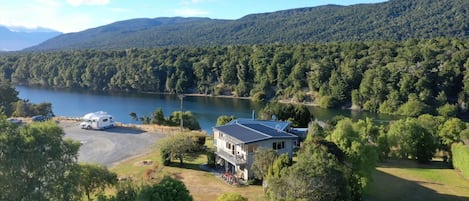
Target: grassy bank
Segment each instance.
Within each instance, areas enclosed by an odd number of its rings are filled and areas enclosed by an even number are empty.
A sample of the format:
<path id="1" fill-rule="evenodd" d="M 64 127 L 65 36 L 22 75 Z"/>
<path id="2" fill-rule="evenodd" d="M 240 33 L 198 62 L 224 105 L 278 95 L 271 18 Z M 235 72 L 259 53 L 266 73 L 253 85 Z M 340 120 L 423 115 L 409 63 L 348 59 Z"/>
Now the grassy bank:
<path id="1" fill-rule="evenodd" d="M 175 160 L 170 166 L 165 166 L 161 165 L 159 152 L 157 147 L 154 147 L 152 152 L 147 154 L 133 157 L 118 164 L 111 168 L 111 171 L 115 172 L 122 178 L 132 178 L 137 185 L 147 182 L 144 178 L 145 171 L 156 166 L 157 172 L 157 176 L 169 175 L 184 182 L 193 197 L 195 201 L 208 201 L 215 200 L 217 197 L 226 192 L 233 192 L 238 193 L 246 197 L 251 201 L 262 200 L 263 198 L 262 186 L 245 186 L 239 187 L 228 184 L 211 173 L 199 169 L 200 164 L 205 164 L 207 160 L 205 154 L 198 155 L 188 158 L 184 161 L 185 163 L 181 168 Z M 152 161 L 152 164 L 144 164 L 143 161 Z M 206 142 L 210 143 L 211 141 Z"/>
<path id="2" fill-rule="evenodd" d="M 444 162 L 433 162 L 429 164 L 419 164 L 414 161 L 400 160 L 391 160 L 379 165 L 373 175 L 374 182 L 371 185 L 368 197 L 368 200 L 377 201 L 393 201 L 397 200 L 404 201 L 410 200 L 415 201 L 425 201 L 429 200 L 436 201 L 465 201 L 469 200 L 469 180 L 465 178 L 458 172 L 449 168 Z"/>

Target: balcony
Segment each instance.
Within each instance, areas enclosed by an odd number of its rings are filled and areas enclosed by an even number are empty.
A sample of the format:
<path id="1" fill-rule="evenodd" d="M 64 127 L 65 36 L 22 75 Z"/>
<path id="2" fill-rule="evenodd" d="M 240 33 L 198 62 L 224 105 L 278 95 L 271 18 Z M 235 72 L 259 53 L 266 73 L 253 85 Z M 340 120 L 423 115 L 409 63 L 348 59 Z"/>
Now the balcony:
<path id="1" fill-rule="evenodd" d="M 245 156 L 241 155 L 234 155 L 230 153 L 225 151 L 225 150 L 218 148 L 216 152 L 214 153 L 216 154 L 220 157 L 228 161 L 233 164 L 239 165 L 244 164 L 246 164 L 246 160 Z"/>

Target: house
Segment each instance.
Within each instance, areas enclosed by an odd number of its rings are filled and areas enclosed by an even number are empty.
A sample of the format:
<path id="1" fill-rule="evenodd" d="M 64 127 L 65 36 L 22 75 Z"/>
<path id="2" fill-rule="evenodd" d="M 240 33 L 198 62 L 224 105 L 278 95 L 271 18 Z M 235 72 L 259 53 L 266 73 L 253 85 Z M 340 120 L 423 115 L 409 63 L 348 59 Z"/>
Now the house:
<path id="1" fill-rule="evenodd" d="M 295 145 L 299 146 L 301 141 L 305 139 L 308 132 L 308 128 L 296 128 L 291 126 L 292 123 L 287 121 L 266 120 L 261 120 L 245 118 L 238 118 L 226 124 L 240 123 L 243 124 L 261 124 L 275 129 L 284 131 L 294 135 L 298 136 L 298 138 Z"/>
<path id="2" fill-rule="evenodd" d="M 251 178 L 252 178 L 253 174 L 250 169 L 254 159 L 254 153 L 257 148 L 262 147 L 275 150 L 279 154 L 287 153 L 291 160 L 293 154 L 293 150 L 298 137 L 285 131 L 286 127 L 282 127 L 284 122 L 265 121 L 253 120 L 234 120 L 227 124 L 214 128 L 214 140 L 216 159 L 217 163 L 221 165 L 225 168 L 225 171 L 238 178 L 246 181 Z"/>

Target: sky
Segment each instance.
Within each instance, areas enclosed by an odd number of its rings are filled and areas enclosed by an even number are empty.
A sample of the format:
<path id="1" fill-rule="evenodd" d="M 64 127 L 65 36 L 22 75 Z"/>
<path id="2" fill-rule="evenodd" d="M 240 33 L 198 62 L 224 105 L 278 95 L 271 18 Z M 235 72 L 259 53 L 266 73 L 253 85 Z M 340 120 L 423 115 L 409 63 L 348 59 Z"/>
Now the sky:
<path id="1" fill-rule="evenodd" d="M 238 19 L 249 14 L 270 12 L 295 8 L 310 7 L 329 4 L 346 5 L 350 5 L 362 3 L 374 3 L 383 2 L 386 0 L 7 0 L 1 2 L 0 11 L 0 25 L 11 26 L 20 26 L 30 28 L 35 28 L 40 27 L 53 29 L 65 33 L 76 32 L 91 28 L 108 24 L 113 22 L 136 18 L 176 17 L 174 16 L 189 17 L 208 17 L 214 19 Z"/>

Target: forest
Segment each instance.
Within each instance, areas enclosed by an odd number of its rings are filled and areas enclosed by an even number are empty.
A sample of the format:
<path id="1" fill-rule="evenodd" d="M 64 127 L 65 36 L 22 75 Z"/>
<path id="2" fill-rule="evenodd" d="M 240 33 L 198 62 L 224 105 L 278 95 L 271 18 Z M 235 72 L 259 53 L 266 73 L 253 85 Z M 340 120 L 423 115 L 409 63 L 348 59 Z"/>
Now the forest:
<path id="1" fill-rule="evenodd" d="M 411 116 L 415 117 L 425 113 L 447 116 L 461 115 L 465 113 L 469 99 L 469 40 L 444 38 L 434 39 L 413 39 L 400 42 L 375 41 L 371 42 L 349 42 L 313 43 L 289 45 L 280 44 L 201 47 L 183 47 L 144 49 L 108 50 L 84 50 L 26 53 L 27 52 L 0 54 L 0 79 L 14 84 L 52 88 L 71 88 L 101 91 L 119 91 L 169 93 L 193 93 L 211 95 L 229 95 L 237 97 L 251 97 L 256 101 L 269 100 L 283 100 L 301 103 L 313 103 L 325 108 L 335 107 L 356 109 L 380 113 Z"/>
<path id="2" fill-rule="evenodd" d="M 348 6 L 328 5 L 278 11 L 270 13 L 263 13 L 251 14 L 235 20 L 230 20 L 203 18 L 183 18 L 179 17 L 146 19 L 133 19 L 121 21 L 75 33 L 66 34 L 56 37 L 41 44 L 27 49 L 29 51 L 49 51 L 87 49 L 114 50 L 130 48 L 182 47 L 197 47 L 227 45 L 246 45 L 279 43 L 288 44 L 340 41 L 372 41 L 376 40 L 401 41 L 416 38 L 426 38 L 445 37 L 468 38 L 469 34 L 469 2 L 465 0 L 390 0 L 382 3 L 368 4 L 360 4 Z"/>

